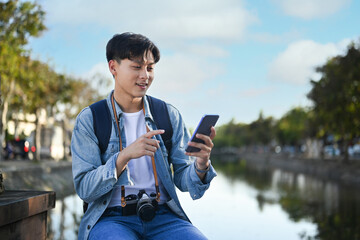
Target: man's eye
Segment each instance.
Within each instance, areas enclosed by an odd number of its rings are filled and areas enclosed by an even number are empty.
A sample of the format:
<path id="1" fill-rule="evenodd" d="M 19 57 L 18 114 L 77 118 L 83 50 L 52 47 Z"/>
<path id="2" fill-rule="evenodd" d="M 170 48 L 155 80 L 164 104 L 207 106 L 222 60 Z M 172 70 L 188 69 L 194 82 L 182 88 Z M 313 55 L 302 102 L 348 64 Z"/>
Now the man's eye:
<path id="1" fill-rule="evenodd" d="M 149 71 L 151 71 L 155 68 L 151 67 L 148 67 L 147 70 Z"/>
<path id="2" fill-rule="evenodd" d="M 140 66 L 132 66 L 136 69 L 140 69 L 142 67 Z"/>

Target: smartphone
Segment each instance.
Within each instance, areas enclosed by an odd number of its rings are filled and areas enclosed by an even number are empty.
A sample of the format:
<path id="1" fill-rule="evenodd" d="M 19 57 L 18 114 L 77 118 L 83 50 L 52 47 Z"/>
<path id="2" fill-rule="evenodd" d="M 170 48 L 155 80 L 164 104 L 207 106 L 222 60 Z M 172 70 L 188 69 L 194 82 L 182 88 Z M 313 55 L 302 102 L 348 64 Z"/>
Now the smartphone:
<path id="1" fill-rule="evenodd" d="M 204 115 L 201 119 L 199 123 L 190 140 L 190 141 L 200 143 L 204 143 L 204 141 L 195 137 L 197 133 L 205 135 L 210 136 L 211 132 L 211 127 L 215 125 L 219 117 L 219 115 Z M 199 152 L 200 150 L 201 149 L 191 146 L 187 146 L 186 150 L 184 151 L 189 152 Z"/>

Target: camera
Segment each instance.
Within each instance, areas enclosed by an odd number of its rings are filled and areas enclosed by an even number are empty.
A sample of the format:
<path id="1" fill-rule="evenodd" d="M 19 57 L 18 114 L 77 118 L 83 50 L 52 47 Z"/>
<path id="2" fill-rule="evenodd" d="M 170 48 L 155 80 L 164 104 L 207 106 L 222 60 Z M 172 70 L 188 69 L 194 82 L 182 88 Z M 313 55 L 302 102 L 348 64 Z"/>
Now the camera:
<path id="1" fill-rule="evenodd" d="M 135 215 L 135 214 L 139 216 L 143 221 L 147 222 L 152 220 L 155 216 L 158 204 L 156 200 L 156 194 L 151 192 L 150 196 L 144 191 L 146 190 L 140 190 L 138 194 L 137 195 L 133 194 L 129 195 L 125 197 L 126 202 L 126 206 L 122 208 L 122 212 L 123 216 Z"/>

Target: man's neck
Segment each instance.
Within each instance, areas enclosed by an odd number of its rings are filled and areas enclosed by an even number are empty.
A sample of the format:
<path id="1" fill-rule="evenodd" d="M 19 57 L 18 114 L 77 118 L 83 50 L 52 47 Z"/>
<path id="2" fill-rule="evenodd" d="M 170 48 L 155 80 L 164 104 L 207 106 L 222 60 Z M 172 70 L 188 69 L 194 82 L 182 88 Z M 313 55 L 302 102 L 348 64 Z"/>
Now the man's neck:
<path id="1" fill-rule="evenodd" d="M 116 94 L 116 92 L 114 92 L 114 96 L 115 100 L 120 107 L 123 112 L 127 113 L 131 113 L 140 111 L 143 107 L 142 101 L 142 97 L 137 97 L 135 98 L 129 97 L 125 95 L 121 95 L 121 98 L 119 95 L 121 94 Z"/>

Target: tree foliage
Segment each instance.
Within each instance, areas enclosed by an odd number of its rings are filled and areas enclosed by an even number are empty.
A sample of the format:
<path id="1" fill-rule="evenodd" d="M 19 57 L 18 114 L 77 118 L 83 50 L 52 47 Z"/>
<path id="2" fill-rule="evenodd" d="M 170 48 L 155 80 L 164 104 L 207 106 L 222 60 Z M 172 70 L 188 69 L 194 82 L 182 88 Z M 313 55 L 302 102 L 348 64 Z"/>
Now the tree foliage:
<path id="1" fill-rule="evenodd" d="M 240 146 L 245 145 L 247 133 L 246 134 L 247 129 L 245 124 L 237 123 L 236 124 L 233 118 L 228 124 L 223 125 L 218 128 L 217 129 L 217 135 L 215 139 L 214 140 L 216 147 L 236 147 Z"/>
<path id="2" fill-rule="evenodd" d="M 12 95 L 15 87 L 20 84 L 24 74 L 22 65 L 27 61 L 27 53 L 25 47 L 30 37 L 37 37 L 40 33 L 46 29 L 43 23 L 45 13 L 38 4 L 29 2 L 20 2 L 16 0 L 10 0 L 4 3 L 0 1 L 0 71 L 2 83 L 1 88 L 3 96 L 6 99 Z"/>
<path id="3" fill-rule="evenodd" d="M 65 91 L 63 96 L 62 103 L 64 103 L 64 109 L 63 111 L 66 117 L 70 119 L 74 119 L 79 112 L 84 108 L 90 104 L 95 102 L 105 97 L 99 94 L 98 90 L 93 88 L 86 80 L 76 78 L 67 76 L 65 84 L 66 88 L 70 91 Z"/>
<path id="4" fill-rule="evenodd" d="M 261 112 L 258 119 L 249 124 L 237 123 L 233 119 L 227 124 L 218 127 L 217 131 L 217 135 L 214 141 L 216 147 L 238 147 L 256 145 L 268 145 L 274 138 L 274 126 L 275 122 L 272 117 L 264 118 Z"/>
<path id="5" fill-rule="evenodd" d="M 249 143 L 252 144 L 268 145 L 273 138 L 274 134 L 274 120 L 272 117 L 264 118 L 262 112 L 260 112 L 258 119 L 250 124 L 248 127 L 251 134 L 249 134 Z"/>
<path id="6" fill-rule="evenodd" d="M 302 144 L 302 141 L 308 136 L 306 136 L 309 131 L 307 131 L 309 118 L 309 112 L 302 108 L 296 107 L 287 112 L 284 116 L 277 121 L 276 128 L 275 133 L 276 131 L 276 138 L 281 145 L 287 145 L 298 146 Z"/>
<path id="7" fill-rule="evenodd" d="M 339 140 L 338 143 L 342 144 L 342 152 L 347 160 L 347 148 L 352 140 L 360 137 L 360 42 L 357 44 L 353 43 L 348 46 L 346 54 L 337 56 L 330 59 L 324 65 L 317 68 L 317 72 L 321 74 L 321 79 L 318 81 L 311 80 L 312 89 L 307 96 L 313 103 L 313 107 L 309 109 L 297 107 L 290 110 L 282 117 L 278 121 L 271 118 L 264 118 L 261 113 L 257 120 L 249 124 L 245 124 L 235 123 L 233 119 L 228 124 L 218 127 L 218 134 L 214 141 L 216 147 L 231 146 L 236 147 L 260 145 L 268 145 L 272 140 L 276 140 L 280 145 L 286 145 L 299 146 L 304 143 L 306 138 L 320 138 L 325 139 L 326 136 L 333 135 Z"/>
<path id="8" fill-rule="evenodd" d="M 5 2 L 0 2 L 0 63 L 1 95 L 2 104 L 0 109 L 2 117 L 1 123 L 2 140 L 4 140 L 5 132 L 8 120 L 11 116 L 11 113 L 28 113 L 37 115 L 35 122 L 36 126 L 35 133 L 36 137 L 35 141 L 36 149 L 39 149 L 40 135 L 38 117 L 41 109 L 45 109 L 48 116 L 53 116 L 57 113 L 61 112 L 63 118 L 71 119 L 75 117 L 82 108 L 101 98 L 97 89 L 94 89 L 87 81 L 77 78 L 58 73 L 47 63 L 32 59 L 30 56 L 30 50 L 26 48 L 30 37 L 38 37 L 46 28 L 43 22 L 45 14 L 37 3 L 26 1 L 9 0 Z"/>
<path id="9" fill-rule="evenodd" d="M 1 103 L 2 126 L 6 128 L 9 105 L 13 101 L 17 102 L 13 98 L 15 92 L 17 92 L 24 82 L 24 77 L 26 74 L 24 71 L 24 65 L 28 60 L 27 52 L 25 47 L 30 37 L 36 37 L 40 35 L 40 33 L 46 29 L 45 25 L 43 23 L 45 13 L 37 3 L 27 2 L 21 2 L 17 0 L 10 0 L 5 2 L 0 2 L 0 72 L 2 105 Z M 4 132 L 1 128 L 1 140 L 4 136 Z"/>
<path id="10" fill-rule="evenodd" d="M 43 22 L 45 13 L 37 3 L 29 2 L 22 2 L 15 0 L 10 0 L 6 2 L 0 2 L 0 61 L 1 89 L 3 102 L 11 106 L 9 109 L 14 112 L 35 113 L 38 108 L 45 108 L 50 116 L 59 111 L 60 104 L 63 104 L 68 117 L 73 117 L 84 107 L 90 103 L 100 98 L 98 91 L 94 89 L 84 80 L 62 74 L 56 73 L 49 64 L 29 58 L 29 50 L 25 49 L 30 37 L 38 37 L 46 28 Z"/>
<path id="11" fill-rule="evenodd" d="M 353 43 L 348 46 L 347 53 L 343 56 L 339 55 L 327 61 L 327 63 L 322 66 L 317 68 L 317 72 L 321 73 L 321 79 L 318 81 L 311 81 L 312 89 L 308 94 L 308 98 L 311 99 L 314 105 L 314 111 L 319 131 L 321 131 L 325 134 L 330 133 L 337 135 L 343 140 L 345 144 L 344 149 L 346 149 L 350 140 L 357 136 L 360 136 L 360 43 L 357 44 Z M 343 151 L 347 154 L 346 150 Z"/>

